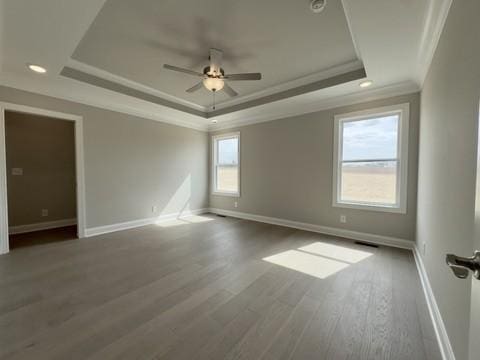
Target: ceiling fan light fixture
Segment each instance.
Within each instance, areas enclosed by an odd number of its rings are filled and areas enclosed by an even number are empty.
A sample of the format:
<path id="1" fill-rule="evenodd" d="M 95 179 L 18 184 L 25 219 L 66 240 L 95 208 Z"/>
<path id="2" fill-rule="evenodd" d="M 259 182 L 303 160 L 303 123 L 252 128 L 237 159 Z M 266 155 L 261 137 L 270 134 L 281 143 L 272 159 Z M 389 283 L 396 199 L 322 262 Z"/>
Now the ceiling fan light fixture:
<path id="1" fill-rule="evenodd" d="M 215 92 L 223 89 L 224 85 L 224 81 L 222 79 L 213 77 L 208 77 L 203 80 L 203 82 L 204 86 L 210 91 Z"/>

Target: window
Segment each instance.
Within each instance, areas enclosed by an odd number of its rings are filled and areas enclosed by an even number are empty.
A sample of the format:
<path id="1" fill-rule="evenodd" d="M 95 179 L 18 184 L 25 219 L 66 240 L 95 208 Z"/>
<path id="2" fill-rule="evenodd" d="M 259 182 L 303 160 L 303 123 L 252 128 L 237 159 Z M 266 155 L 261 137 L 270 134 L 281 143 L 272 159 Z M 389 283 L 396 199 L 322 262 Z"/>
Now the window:
<path id="1" fill-rule="evenodd" d="M 394 106 L 335 116 L 334 180 L 333 199 L 333 206 L 406 213 L 408 132 L 409 104 L 402 104 Z"/>
<path id="2" fill-rule="evenodd" d="M 212 137 L 213 153 L 213 172 L 212 176 L 213 182 L 213 193 L 223 195 L 236 196 L 240 196 L 240 170 L 239 163 L 240 135 L 239 133 L 231 133 Z"/>

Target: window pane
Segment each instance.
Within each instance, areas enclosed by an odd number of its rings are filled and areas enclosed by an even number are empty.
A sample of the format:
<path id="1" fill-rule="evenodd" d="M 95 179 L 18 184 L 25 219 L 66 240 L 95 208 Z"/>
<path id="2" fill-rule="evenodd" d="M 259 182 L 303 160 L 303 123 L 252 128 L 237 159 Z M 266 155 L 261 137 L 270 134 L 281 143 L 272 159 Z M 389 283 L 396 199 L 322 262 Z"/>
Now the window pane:
<path id="1" fill-rule="evenodd" d="M 228 166 L 217 166 L 217 180 L 216 182 L 218 191 L 234 192 L 238 192 L 238 166 Z"/>
<path id="2" fill-rule="evenodd" d="M 397 158 L 397 144 L 399 115 L 388 116 L 375 118 L 364 120 L 345 122 L 343 124 L 343 147 L 342 152 L 343 156 L 342 160 L 357 160 L 380 159 L 392 159 Z"/>
<path id="3" fill-rule="evenodd" d="M 361 203 L 396 205 L 396 195 L 397 161 L 390 161 L 388 162 L 367 162 L 343 163 L 341 171 L 341 201 Z"/>
<path id="4" fill-rule="evenodd" d="M 217 140 L 218 152 L 218 160 L 217 160 L 219 164 L 238 164 L 238 138 L 234 137 L 236 138 L 223 139 Z"/>

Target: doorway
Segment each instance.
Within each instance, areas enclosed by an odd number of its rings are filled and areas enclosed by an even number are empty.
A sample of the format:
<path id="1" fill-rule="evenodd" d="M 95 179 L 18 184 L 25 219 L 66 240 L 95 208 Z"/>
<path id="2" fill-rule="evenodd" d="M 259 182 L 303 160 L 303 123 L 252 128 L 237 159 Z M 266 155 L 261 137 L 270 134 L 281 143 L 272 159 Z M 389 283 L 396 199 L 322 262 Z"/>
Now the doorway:
<path id="1" fill-rule="evenodd" d="M 76 238 L 75 150 L 74 123 L 71 121 L 11 111 L 5 111 L 5 128 L 6 150 L 8 219 L 9 223 L 9 245 L 10 249 L 59 241 L 72 240 Z"/>
<path id="2" fill-rule="evenodd" d="M 11 248 L 84 237 L 85 226 L 83 152 L 83 137 L 82 118 L 78 116 L 12 104 L 0 103 L 0 187 L 0 219 L 1 223 L 0 240 L 0 253 L 7 253 Z"/>

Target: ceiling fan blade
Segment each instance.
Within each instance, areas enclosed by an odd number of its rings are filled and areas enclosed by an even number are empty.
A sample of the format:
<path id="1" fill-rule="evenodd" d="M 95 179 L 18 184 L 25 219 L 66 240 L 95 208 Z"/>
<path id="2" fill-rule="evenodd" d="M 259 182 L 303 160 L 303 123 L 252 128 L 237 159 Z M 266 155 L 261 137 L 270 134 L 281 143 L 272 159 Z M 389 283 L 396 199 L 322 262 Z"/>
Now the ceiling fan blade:
<path id="1" fill-rule="evenodd" d="M 192 93 L 202 88 L 203 86 L 203 82 L 200 82 L 198 83 L 192 87 L 186 90 L 186 92 L 191 93 Z"/>
<path id="2" fill-rule="evenodd" d="M 162 66 L 166 69 L 170 70 L 184 73 L 195 76 L 199 77 L 203 77 L 204 76 L 203 74 L 192 70 L 186 69 L 179 67 L 166 64 L 165 64 Z"/>
<path id="3" fill-rule="evenodd" d="M 210 65 L 210 69 L 211 71 L 215 71 L 215 73 L 220 74 L 221 65 L 222 65 L 223 56 L 223 52 L 220 50 L 213 48 L 211 48 L 209 52 Z"/>
<path id="4" fill-rule="evenodd" d="M 224 76 L 223 79 L 231 81 L 242 80 L 261 80 L 261 73 L 243 73 L 239 74 L 229 74 Z"/>
<path id="5" fill-rule="evenodd" d="M 231 87 L 227 84 L 225 82 L 224 85 L 223 89 L 230 97 L 234 97 L 238 95 L 238 93 Z"/>

